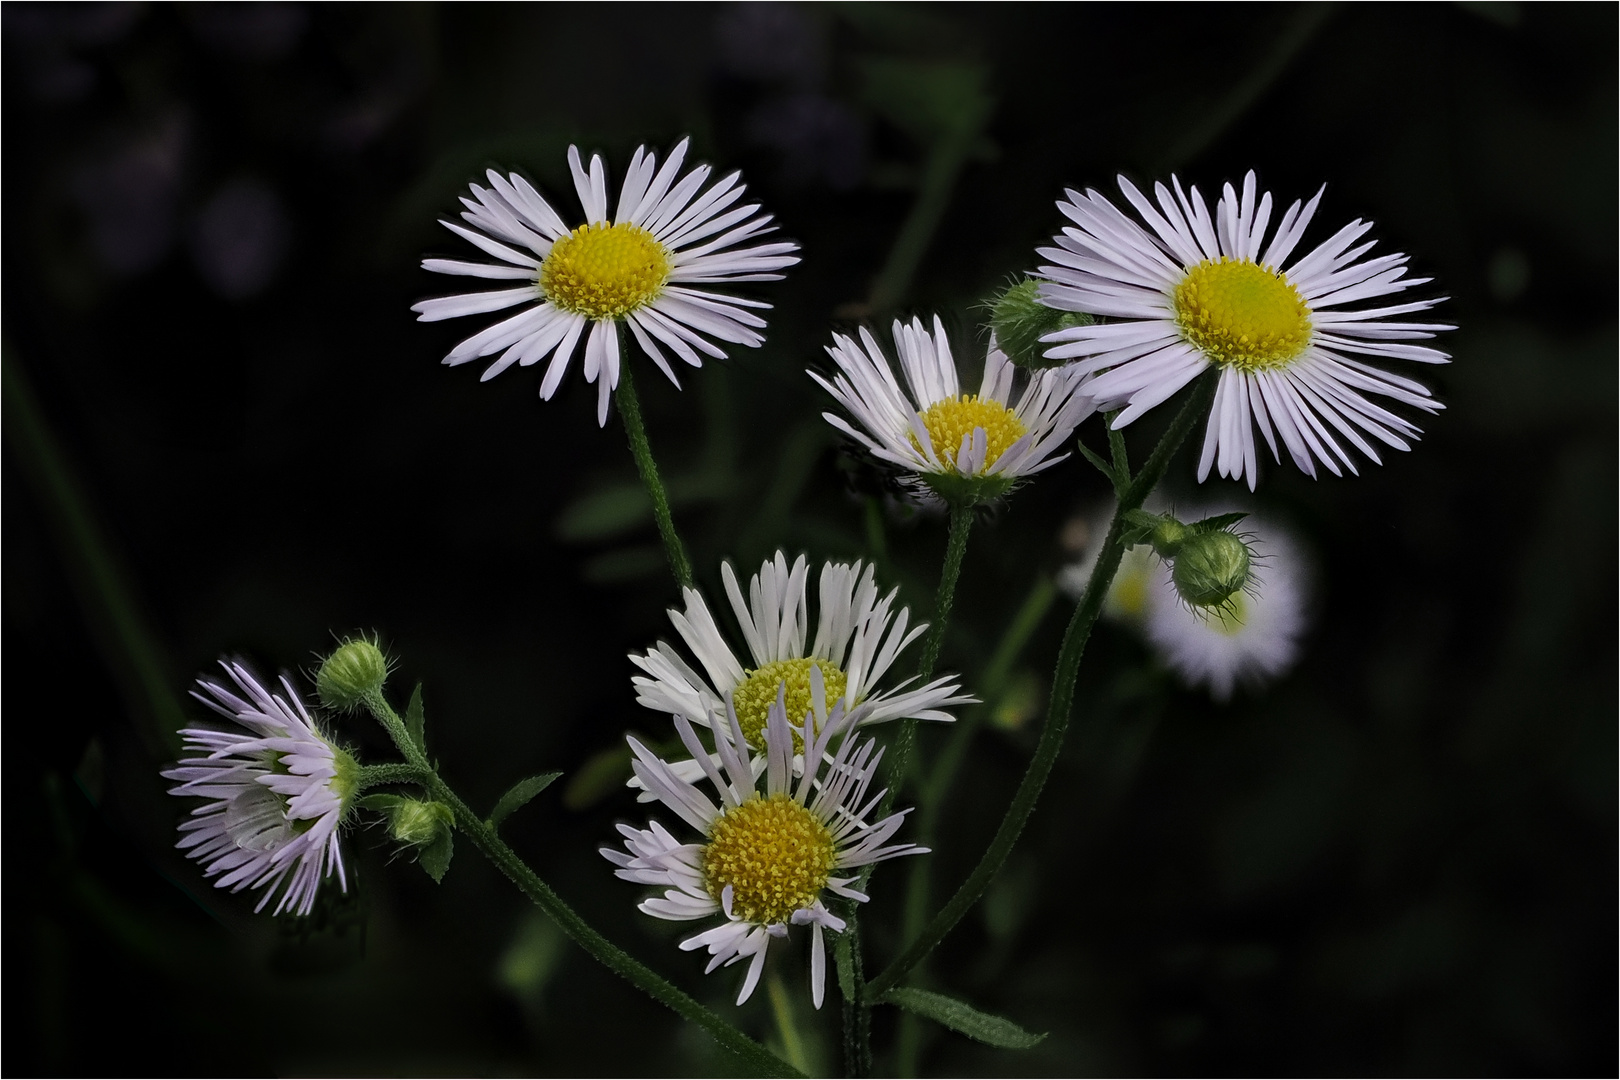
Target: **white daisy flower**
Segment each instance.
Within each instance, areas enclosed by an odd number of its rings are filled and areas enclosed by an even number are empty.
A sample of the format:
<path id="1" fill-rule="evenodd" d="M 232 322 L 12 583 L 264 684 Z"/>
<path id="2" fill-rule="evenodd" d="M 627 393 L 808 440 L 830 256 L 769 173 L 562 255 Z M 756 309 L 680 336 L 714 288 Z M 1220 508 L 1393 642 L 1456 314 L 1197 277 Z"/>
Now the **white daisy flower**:
<path id="1" fill-rule="evenodd" d="M 583 364 L 586 381 L 598 384 L 598 423 L 605 425 L 610 393 L 618 385 L 620 357 L 619 323 L 627 325 L 638 345 L 678 387 L 679 382 L 660 344 L 694 368 L 702 365 L 700 353 L 723 359 L 725 352 L 715 341 L 757 347 L 764 321 L 750 311 L 771 305 L 694 286 L 781 279 L 779 271 L 798 262 L 797 245 L 786 241 L 738 247 L 775 229 L 758 204 L 737 205 L 745 190 L 736 171 L 702 190 L 712 168 L 703 164 L 678 177 L 690 141 L 683 138 L 660 169 L 655 154 L 639 147 L 631 159 L 613 216 L 609 217 L 606 171 L 601 156 L 593 155 L 587 173 L 574 146 L 567 154 L 586 222 L 570 230 L 552 206 L 522 176 L 488 171 L 489 189 L 473 184 L 461 216 L 472 228 L 444 220 L 440 223 L 501 263 L 425 259 L 422 268 L 441 273 L 520 282 L 512 287 L 425 300 L 412 306 L 424 322 L 532 305 L 461 342 L 443 360 L 451 366 L 499 353 L 481 377 L 486 381 L 515 363 L 527 366 L 551 356 L 539 393 L 543 399 L 552 398 L 587 327 Z"/>
<path id="2" fill-rule="evenodd" d="M 187 751 L 195 753 L 161 775 L 178 783 L 169 793 L 210 799 L 181 824 L 178 847 L 205 867 L 205 876 L 217 877 L 216 888 L 264 888 L 255 912 L 279 896 L 273 913 L 309 914 L 322 879 L 335 874 L 342 889 L 347 890 L 346 873 L 339 844 L 339 828 L 357 790 L 359 768 L 352 758 L 322 735 L 287 677 L 281 677 L 282 695 L 270 692 L 239 662 L 221 662 L 243 697 L 221 683 L 202 678 L 193 696 L 238 726 L 231 730 L 192 728 L 181 731 Z"/>
<path id="3" fill-rule="evenodd" d="M 1204 686 L 1216 700 L 1227 701 L 1239 681 L 1258 685 L 1283 673 L 1296 661 L 1306 627 L 1307 576 L 1301 550 L 1284 531 L 1248 517 L 1241 529 L 1259 559 L 1252 587 L 1236 592 L 1219 608 L 1193 609 L 1181 600 L 1172 581 L 1169 566 L 1160 562 L 1146 606 L 1146 634 L 1161 658 L 1191 686 Z"/>
<path id="4" fill-rule="evenodd" d="M 716 732 L 717 767 L 684 716 L 675 715 L 676 730 L 721 799 L 718 807 L 704 791 L 630 737 L 635 773 L 649 792 L 704 837 L 696 843 L 682 843 L 656 820 L 643 830 L 620 824 L 626 852 L 601 848 L 621 879 L 665 889 L 638 905 L 643 913 L 667 920 L 694 920 L 723 915 L 723 922 L 680 943 L 683 950 L 707 949 L 711 958 L 705 972 L 748 958 L 749 967 L 737 1000 L 740 1006 L 757 986 L 771 939 L 787 937 L 790 924 L 811 926 L 811 992 L 815 1008 L 823 1005 L 826 975 L 824 931 L 841 932 L 846 923 L 824 906 L 825 893 L 863 902 L 869 897 L 849 887 L 859 875 L 840 873 L 899 856 L 926 852 L 914 844 L 888 844 L 909 810 L 868 825 L 866 819 L 885 794 L 866 795 L 882 755 L 871 739 L 856 738 L 839 705 L 819 730 L 808 715 L 797 731 L 788 723 L 784 688 L 770 708 L 764 735 L 766 758 L 763 793 L 749 760 L 749 745 L 734 711 L 728 711 L 729 724 Z M 811 764 L 795 782 L 794 755 L 799 744 Z M 829 744 L 838 732 L 844 733 L 836 749 Z"/>
<path id="5" fill-rule="evenodd" d="M 839 333 L 827 350 L 840 371 L 830 381 L 814 371 L 808 373 L 848 411 L 855 424 L 832 412 L 822 414 L 831 424 L 866 447 L 876 457 L 905 471 L 911 487 L 925 487 L 946 500 L 990 498 L 1005 492 L 1018 481 L 1064 459 L 1067 454 L 1052 455 L 1095 408 L 1082 390 L 1079 374 L 1067 368 L 1043 370 L 1029 380 L 1015 406 L 1010 405 L 1016 367 L 991 339 L 978 394 L 961 394 L 957 369 L 940 319 L 935 316 L 931 334 L 919 317 L 907 326 L 896 320 L 893 335 L 908 389 L 903 392 L 880 345 L 865 327 L 860 332 L 860 342 Z"/>
<path id="6" fill-rule="evenodd" d="M 1407 257 L 1398 253 L 1364 259 L 1374 242 L 1357 243 L 1372 225 L 1357 219 L 1302 257 L 1289 261 L 1323 195 L 1291 205 L 1267 240 L 1273 205 L 1269 192 L 1256 201 L 1256 174 L 1248 173 L 1240 197 L 1228 183 L 1212 217 L 1199 191 L 1155 184 L 1156 206 L 1121 175 L 1121 190 L 1149 228 L 1145 228 L 1095 191 L 1069 192 L 1058 208 L 1075 223 L 1039 252 L 1053 264 L 1041 267 L 1043 301 L 1053 307 L 1108 317 L 1107 323 L 1063 329 L 1046 336 L 1048 358 L 1076 359 L 1079 372 L 1098 375 L 1085 388 L 1102 408 L 1122 408 L 1113 426 L 1123 427 L 1213 366 L 1221 370 L 1199 465 L 1200 482 L 1217 466 L 1220 476 L 1257 482 L 1256 425 L 1278 461 L 1278 436 L 1298 468 L 1314 477 L 1317 461 L 1337 476 L 1357 468 L 1341 440 L 1380 462 L 1370 439 L 1404 451 L 1420 429 L 1369 399 L 1376 394 L 1431 413 L 1443 407 L 1416 381 L 1383 371 L 1357 357 L 1391 358 L 1426 363 L 1447 363 L 1447 353 L 1412 342 L 1453 326 L 1393 319 L 1433 307 L 1441 297 L 1352 309 L 1346 305 L 1405 291 L 1430 279 L 1405 277 Z"/>
<path id="7" fill-rule="evenodd" d="M 909 629 L 909 608 L 892 614 L 898 588 L 880 598 L 871 565 L 828 563 L 820 571 L 816 633 L 809 645 L 808 565 L 802 555 L 790 567 L 780 551 L 750 581 L 746 600 L 731 565 L 722 564 L 722 577 L 753 666 L 746 668 L 721 632 L 700 591 L 684 589 L 685 611 L 669 610 L 671 620 L 705 674 L 700 674 L 671 646 L 661 641 L 646 654 L 629 656 L 644 675 L 632 676 L 639 704 L 694 724 L 724 730 L 728 708 L 735 711 L 746 744 L 761 752 L 768 711 L 782 692 L 791 723 L 797 726 L 810 716 L 819 732 L 836 705 L 854 726 L 903 718 L 951 721 L 944 707 L 973 701 L 948 674 L 909 690 L 912 678 L 884 691 L 877 688 L 901 651 L 925 631 L 926 622 Z M 701 775 L 696 764 L 686 763 L 688 779 Z"/>

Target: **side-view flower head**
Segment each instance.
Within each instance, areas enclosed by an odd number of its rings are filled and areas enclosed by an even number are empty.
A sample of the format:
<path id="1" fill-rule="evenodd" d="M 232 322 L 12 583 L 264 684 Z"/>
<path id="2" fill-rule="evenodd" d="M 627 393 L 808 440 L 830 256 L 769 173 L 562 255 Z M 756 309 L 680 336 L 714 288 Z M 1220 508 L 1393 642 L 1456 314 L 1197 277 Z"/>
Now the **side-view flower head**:
<path id="1" fill-rule="evenodd" d="M 423 322 L 531 305 L 459 343 L 443 360 L 451 366 L 500 353 L 481 376 L 486 381 L 516 363 L 527 366 L 551 356 L 539 393 L 549 401 L 560 383 L 583 335 L 585 380 L 598 386 L 598 422 L 605 425 L 610 392 L 618 386 L 621 359 L 618 324 L 627 325 L 638 346 L 679 387 L 663 348 L 696 368 L 708 357 L 726 356 L 717 341 L 754 347 L 762 343 L 763 319 L 749 311 L 771 305 L 698 287 L 781 279 L 781 270 L 798 262 L 796 243 L 785 241 L 741 246 L 775 229 L 758 204 L 736 205 L 746 191 L 737 171 L 704 188 L 712 167 L 702 164 L 680 176 L 690 140 L 682 139 L 660 169 L 655 155 L 642 146 L 632 156 L 615 210 L 610 218 L 605 165 L 594 154 L 586 171 L 574 146 L 567 157 L 586 221 L 571 230 L 547 200 L 522 176 L 488 170 L 489 189 L 473 184 L 461 216 L 471 228 L 448 221 L 440 222 L 500 263 L 426 258 L 423 269 L 446 274 L 522 282 L 512 287 L 425 300 L 412 306 Z"/>
<path id="2" fill-rule="evenodd" d="M 1364 259 L 1375 242 L 1358 243 L 1373 226 L 1358 219 L 1290 263 L 1323 195 L 1290 205 L 1267 240 L 1274 202 L 1268 192 L 1256 199 L 1256 176 L 1250 171 L 1239 194 L 1227 184 L 1212 216 L 1197 187 L 1154 185 L 1156 205 L 1121 175 L 1118 185 L 1147 228 L 1095 191 L 1069 191 L 1058 209 L 1075 223 L 1054 238 L 1055 247 L 1042 248 L 1042 300 L 1052 307 L 1106 317 L 1109 322 L 1064 329 L 1045 336 L 1052 359 L 1074 359 L 1099 407 L 1122 410 L 1112 426 L 1122 428 L 1214 366 L 1220 374 L 1198 466 L 1201 482 L 1215 466 L 1221 476 L 1257 483 L 1256 426 L 1278 461 L 1278 437 L 1298 468 L 1314 477 L 1317 462 L 1336 475 L 1358 469 L 1340 439 L 1379 463 L 1372 440 L 1403 451 L 1421 433 L 1416 426 L 1368 398 L 1376 394 L 1430 413 L 1443 408 L 1422 384 L 1371 365 L 1358 356 L 1444 364 L 1447 353 L 1412 342 L 1454 327 L 1397 318 L 1431 308 L 1444 298 L 1425 298 L 1371 307 L 1350 305 L 1406 291 L 1431 279 L 1405 277 L 1407 257 L 1399 253 Z"/>
<path id="3" fill-rule="evenodd" d="M 266 688 L 241 662 L 223 661 L 223 666 L 236 688 L 203 678 L 193 696 L 232 723 L 231 729 L 191 728 L 181 731 L 189 756 L 161 775 L 178 782 L 170 794 L 209 800 L 180 825 L 179 848 L 201 864 L 220 889 L 264 888 L 256 912 L 279 896 L 273 913 L 309 914 L 321 882 L 332 874 L 347 892 L 346 873 L 339 844 L 340 826 L 358 787 L 359 767 L 350 756 L 322 735 L 288 678 L 282 677 L 280 695 Z"/>
<path id="4" fill-rule="evenodd" d="M 751 578 L 746 599 L 730 564 L 721 565 L 725 588 L 753 665 L 747 668 L 730 647 L 698 589 L 684 589 L 685 611 L 670 610 L 670 618 L 705 674 L 698 673 L 673 647 L 661 641 L 646 654 L 629 657 L 644 674 L 632 677 L 639 704 L 696 725 L 725 730 L 728 707 L 735 712 L 745 744 L 761 752 L 768 711 L 782 692 L 791 725 L 797 728 L 809 715 L 818 731 L 827 724 L 831 708 L 840 707 L 851 725 L 858 726 L 904 718 L 951 721 L 944 707 L 972 701 L 949 674 L 908 690 L 911 678 L 883 691 L 878 686 L 902 650 L 925 631 L 926 622 L 909 629 L 909 608 L 893 613 L 898 588 L 880 597 L 870 565 L 826 563 L 820 573 L 815 637 L 809 641 L 808 563 L 802 555 L 790 566 L 780 551 Z"/>
<path id="5" fill-rule="evenodd" d="M 869 898 L 851 887 L 857 876 L 841 872 L 928 849 L 905 843 L 889 843 L 908 811 L 898 812 L 872 824 L 866 821 L 884 794 L 866 795 L 883 753 L 870 738 L 857 738 L 838 704 L 819 730 L 809 717 L 796 729 L 788 722 L 784 687 L 770 707 L 763 739 L 766 755 L 763 793 L 749 760 L 749 745 L 733 709 L 714 737 L 721 765 L 715 765 L 685 717 L 675 715 L 676 730 L 719 797 L 719 803 L 631 737 L 633 768 L 644 787 L 703 837 L 699 842 L 683 843 L 655 820 L 644 830 L 620 824 L 625 850 L 600 849 L 622 879 L 665 890 L 638 905 L 645 914 L 681 922 L 722 916 L 725 921 L 680 943 L 681 950 L 706 949 L 711 956 L 706 972 L 747 958 L 750 964 L 737 1000 L 741 1005 L 757 986 L 771 940 L 788 936 L 790 926 L 811 926 L 811 992 L 815 1008 L 823 1005 L 826 974 L 824 931 L 841 932 L 846 923 L 824 905 L 826 893 L 861 902 Z M 797 744 L 804 746 L 805 770 L 795 783 L 793 760 Z"/>
<path id="6" fill-rule="evenodd" d="M 813 370 L 808 373 L 842 405 L 854 422 L 830 412 L 822 414 L 832 425 L 866 447 L 875 457 L 904 471 L 909 487 L 929 490 L 942 499 L 976 501 L 1004 494 L 1018 481 L 1064 459 L 1066 454 L 1053 455 L 1094 408 L 1077 373 L 1068 369 L 1045 370 L 1031 378 L 1014 406 L 1010 405 L 1017 368 L 991 339 L 978 394 L 962 394 L 957 368 L 941 321 L 936 315 L 931 333 L 919 317 L 908 326 L 897 320 L 892 331 L 907 389 L 902 390 L 882 349 L 870 331 L 862 327 L 859 341 L 838 333 L 828 351 L 839 371 L 829 380 Z"/>

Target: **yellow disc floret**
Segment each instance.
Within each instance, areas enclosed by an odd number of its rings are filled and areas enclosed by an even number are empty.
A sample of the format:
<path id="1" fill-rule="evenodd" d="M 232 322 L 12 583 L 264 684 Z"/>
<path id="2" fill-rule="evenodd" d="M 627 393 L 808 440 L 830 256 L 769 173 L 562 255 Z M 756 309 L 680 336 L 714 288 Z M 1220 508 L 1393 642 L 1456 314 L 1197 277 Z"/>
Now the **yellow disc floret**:
<path id="1" fill-rule="evenodd" d="M 628 223 L 610 224 L 602 222 L 583 225 L 557 240 L 543 261 L 539 273 L 539 285 L 544 296 L 558 307 L 594 320 L 619 319 L 650 302 L 664 287 L 672 270 L 669 252 L 646 230 Z"/>
<path id="2" fill-rule="evenodd" d="M 1249 259 L 1234 260 L 1224 257 L 1219 260 L 1206 260 L 1193 267 L 1173 292 L 1177 323 L 1184 337 L 1216 363 L 1251 371 L 1285 367 L 1305 349 L 1312 332 L 1311 311 L 1288 278 Z"/>
<path id="3" fill-rule="evenodd" d="M 986 431 L 987 449 L 980 474 L 985 473 L 1010 446 L 1026 433 L 1026 428 L 1014 413 L 999 402 L 974 395 L 962 395 L 938 401 L 928 407 L 920 417 L 928 433 L 936 455 L 949 467 L 953 467 L 964 437 L 977 427 Z M 910 437 L 914 448 L 922 449 L 914 433 Z"/>
<path id="4" fill-rule="evenodd" d="M 733 691 L 733 705 L 742 731 L 749 744 L 757 749 L 764 749 L 764 731 L 769 711 L 776 702 L 779 690 L 785 684 L 786 714 L 791 727 L 801 727 L 806 714 L 811 708 L 810 670 L 814 667 L 820 670 L 824 686 L 826 706 L 830 707 L 844 696 L 847 686 L 846 673 L 827 660 L 802 658 L 770 662 L 746 674 L 746 678 Z M 795 732 L 794 739 L 795 751 L 802 751 L 802 737 Z"/>
<path id="5" fill-rule="evenodd" d="M 784 793 L 765 798 L 755 797 L 719 815 L 710 827 L 710 839 L 702 854 L 706 888 L 718 902 L 727 886 L 733 888 L 732 913 L 742 919 L 759 924 L 786 923 L 796 910 L 812 905 L 827 882 L 836 859 L 836 847 L 831 832 L 811 812 Z"/>

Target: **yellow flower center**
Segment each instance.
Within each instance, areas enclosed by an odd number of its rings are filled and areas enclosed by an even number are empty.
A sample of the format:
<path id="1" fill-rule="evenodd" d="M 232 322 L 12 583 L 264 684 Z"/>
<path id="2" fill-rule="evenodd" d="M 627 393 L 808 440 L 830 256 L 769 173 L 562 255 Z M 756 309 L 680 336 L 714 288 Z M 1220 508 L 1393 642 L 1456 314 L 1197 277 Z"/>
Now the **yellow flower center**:
<path id="1" fill-rule="evenodd" d="M 668 251 L 648 231 L 631 224 L 584 224 L 556 241 L 539 270 L 539 287 L 545 297 L 561 309 L 597 320 L 619 319 L 655 298 L 668 280 L 672 265 Z"/>
<path id="2" fill-rule="evenodd" d="M 825 702 L 829 708 L 844 696 L 847 686 L 846 674 L 828 660 L 802 658 L 771 662 L 745 674 L 746 678 L 734 689 L 732 701 L 743 733 L 750 745 L 757 749 L 764 749 L 764 732 L 770 708 L 775 704 L 780 686 L 786 685 L 785 702 L 787 719 L 792 727 L 802 727 L 805 714 L 811 710 L 810 670 L 814 667 L 820 670 L 824 684 Z M 803 750 L 802 736 L 795 732 L 794 743 L 796 753 Z"/>
<path id="3" fill-rule="evenodd" d="M 1205 260 L 1190 270 L 1174 292 L 1177 323 L 1184 337 L 1217 364 L 1252 371 L 1285 367 L 1306 348 L 1312 333 L 1311 312 L 1294 285 L 1281 274 L 1248 259 L 1234 260 L 1224 257 L 1219 260 Z"/>
<path id="4" fill-rule="evenodd" d="M 964 437 L 976 428 L 984 428 L 987 438 L 987 450 L 980 474 L 985 473 L 1010 446 L 1026 433 L 1026 428 L 1013 412 L 997 401 L 981 398 L 977 395 L 961 395 L 935 402 L 921 414 L 921 420 L 928 433 L 936 454 L 947 466 L 953 467 Z M 913 446 L 921 450 L 920 440 L 913 433 L 910 437 Z"/>
<path id="5" fill-rule="evenodd" d="M 765 798 L 755 797 L 721 814 L 710 827 L 710 841 L 704 848 L 702 858 L 707 890 L 718 901 L 727 885 L 733 888 L 732 911 L 738 918 L 760 924 L 786 923 L 796 910 L 812 905 L 827 882 L 837 856 L 832 833 L 811 812 L 784 793 Z"/>

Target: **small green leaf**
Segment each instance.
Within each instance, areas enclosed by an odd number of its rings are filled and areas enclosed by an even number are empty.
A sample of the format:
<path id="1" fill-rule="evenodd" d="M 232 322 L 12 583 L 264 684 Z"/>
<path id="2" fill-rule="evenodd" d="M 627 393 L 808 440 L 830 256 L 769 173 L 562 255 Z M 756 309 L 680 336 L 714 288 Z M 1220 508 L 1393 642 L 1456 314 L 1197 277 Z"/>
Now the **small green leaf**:
<path id="1" fill-rule="evenodd" d="M 1212 532 L 1225 530 L 1241 521 L 1248 516 L 1246 512 L 1236 512 L 1216 515 L 1191 523 L 1189 529 L 1199 532 Z"/>
<path id="2" fill-rule="evenodd" d="M 453 831 L 446 828 L 430 843 L 421 848 L 418 858 L 419 865 L 437 883 L 441 882 L 450 864 L 453 852 Z"/>
<path id="3" fill-rule="evenodd" d="M 1084 443 L 1077 440 L 1077 446 L 1083 457 L 1106 476 L 1118 495 L 1123 491 L 1122 486 L 1111 464 L 1089 448 Z"/>
<path id="4" fill-rule="evenodd" d="M 405 723 L 408 734 L 417 747 L 425 753 L 425 720 L 422 702 L 422 684 L 418 683 L 413 692 L 406 710 Z"/>
<path id="5" fill-rule="evenodd" d="M 882 1000 L 947 1027 L 978 1041 L 1003 1049 L 1030 1049 L 1046 1038 L 1046 1033 L 1034 1034 L 1005 1019 L 981 1012 L 962 1002 L 942 994 L 914 988 L 896 988 L 883 995 Z"/>
<path id="6" fill-rule="evenodd" d="M 372 794 L 360 797 L 356 802 L 359 807 L 377 812 L 390 814 L 398 807 L 407 801 L 404 797 L 390 794 Z"/>
<path id="7" fill-rule="evenodd" d="M 848 934 L 838 934 L 834 946 L 835 968 L 841 994 L 846 1002 L 853 1002 L 855 998 L 855 984 L 851 951 L 852 945 Z"/>
<path id="8" fill-rule="evenodd" d="M 498 826 L 502 821 L 543 791 L 562 774 L 558 772 L 551 772 L 530 777 L 517 783 L 502 796 L 489 814 L 488 821 L 491 827 Z"/>

